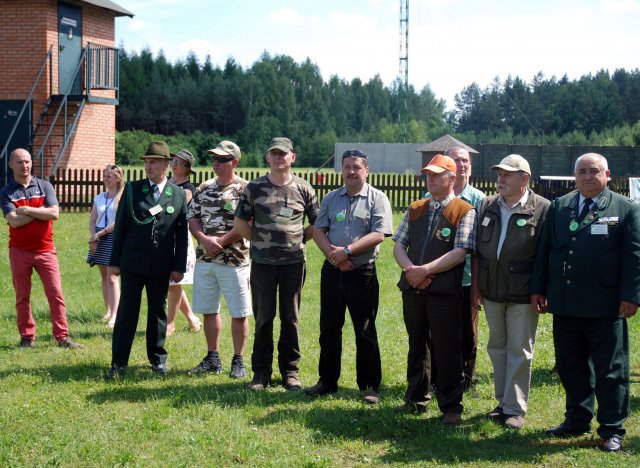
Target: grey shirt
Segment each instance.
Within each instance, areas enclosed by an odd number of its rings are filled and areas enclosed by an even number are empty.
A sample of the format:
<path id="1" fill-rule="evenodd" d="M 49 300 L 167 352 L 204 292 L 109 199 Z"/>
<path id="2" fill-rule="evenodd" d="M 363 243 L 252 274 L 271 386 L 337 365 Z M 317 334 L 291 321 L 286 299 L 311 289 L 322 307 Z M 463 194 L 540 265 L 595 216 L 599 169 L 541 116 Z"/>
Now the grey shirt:
<path id="1" fill-rule="evenodd" d="M 360 192 L 351 198 L 344 186 L 329 193 L 322 200 L 318 216 L 314 224 L 314 228 L 328 228 L 327 237 L 332 245 L 343 247 L 352 243 L 372 232 L 382 233 L 386 237 L 392 235 L 392 212 L 389 200 L 383 192 L 365 183 Z M 374 249 L 355 255 L 352 260 L 356 266 L 374 262 L 377 257 L 379 250 L 379 243 Z"/>

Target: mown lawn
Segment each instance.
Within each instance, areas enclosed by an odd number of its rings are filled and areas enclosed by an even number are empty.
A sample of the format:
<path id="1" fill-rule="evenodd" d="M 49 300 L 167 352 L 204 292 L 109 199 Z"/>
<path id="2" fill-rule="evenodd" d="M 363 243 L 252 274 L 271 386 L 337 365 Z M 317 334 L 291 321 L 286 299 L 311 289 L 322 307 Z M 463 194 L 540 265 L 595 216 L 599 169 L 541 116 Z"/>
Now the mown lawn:
<path id="1" fill-rule="evenodd" d="M 381 305 L 377 321 L 383 362 L 382 403 L 374 408 L 363 405 L 355 383 L 353 334 L 349 320 L 345 326 L 343 371 L 338 394 L 312 401 L 301 392 L 287 392 L 278 386 L 261 393 L 250 393 L 242 382 L 231 380 L 226 374 L 193 379 L 185 372 L 200 361 L 206 349 L 203 334 L 191 334 L 182 315 L 178 322 L 179 333 L 168 339 L 170 375 L 159 379 L 150 372 L 145 354 L 142 321 L 134 347 L 130 371 L 123 382 L 105 382 L 102 376 L 110 361 L 110 331 L 99 321 L 103 313 L 98 270 L 85 265 L 88 214 L 63 214 L 55 226 L 71 333 L 87 347 L 79 352 L 58 349 L 52 339 L 47 307 L 39 280 L 34 282 L 33 305 L 38 326 L 37 347 L 31 350 L 18 350 L 13 294 L 6 250 L 0 261 L 0 466 L 224 466 L 234 465 L 267 466 L 360 466 L 378 464 L 481 466 L 640 466 L 639 373 L 640 354 L 636 342 L 640 328 L 640 317 L 630 320 L 632 359 L 631 414 L 623 454 L 606 454 L 594 449 L 595 435 L 567 441 L 549 440 L 543 430 L 562 421 L 565 397 L 558 380 L 550 371 L 554 361 L 549 316 L 543 316 L 540 321 L 529 412 L 525 428 L 519 432 L 508 431 L 486 420 L 483 415 L 495 406 L 490 363 L 485 349 L 487 335 L 486 322 L 481 318 L 477 395 L 465 395 L 464 424 L 454 429 L 441 427 L 435 401 L 427 416 L 397 416 L 392 409 L 401 403 L 405 385 L 406 334 L 401 313 L 401 297 L 396 287 L 398 271 L 391 254 L 392 241 L 386 241 L 378 264 L 381 287 Z M 301 327 L 302 339 L 301 379 L 308 386 L 317 381 L 320 252 L 312 243 L 308 252 L 308 275 L 303 297 Z M 226 327 L 221 348 L 224 367 L 229 367 L 231 352 L 228 317 L 223 315 Z M 0 232 L 0 244 L 6 249 L 8 233 L 5 226 Z"/>

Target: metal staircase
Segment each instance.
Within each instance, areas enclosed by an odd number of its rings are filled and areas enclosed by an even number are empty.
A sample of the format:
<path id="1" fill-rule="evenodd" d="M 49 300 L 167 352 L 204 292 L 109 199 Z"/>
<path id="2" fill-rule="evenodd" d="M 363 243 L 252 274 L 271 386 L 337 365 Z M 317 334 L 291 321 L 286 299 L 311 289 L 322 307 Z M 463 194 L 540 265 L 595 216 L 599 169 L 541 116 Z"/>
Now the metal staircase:
<path id="1" fill-rule="evenodd" d="M 87 103 L 113 105 L 118 105 L 119 87 L 119 49 L 89 44 L 83 51 L 68 87 L 62 94 L 50 94 L 38 119 L 32 130 L 29 150 L 35 166 L 39 165 L 41 177 L 45 177 L 45 165 L 48 169 L 48 177 L 51 178 L 55 173 L 77 128 L 83 109 Z M 52 48 L 50 48 L 35 79 L 30 92 L 11 132 L 0 154 L 0 161 L 6 166 L 8 159 L 8 149 L 18 124 L 33 97 L 48 64 L 49 68 L 49 92 L 53 89 L 52 56 Z M 115 98 L 101 96 L 98 90 L 115 90 Z M 5 179 L 1 185 L 7 184 Z"/>

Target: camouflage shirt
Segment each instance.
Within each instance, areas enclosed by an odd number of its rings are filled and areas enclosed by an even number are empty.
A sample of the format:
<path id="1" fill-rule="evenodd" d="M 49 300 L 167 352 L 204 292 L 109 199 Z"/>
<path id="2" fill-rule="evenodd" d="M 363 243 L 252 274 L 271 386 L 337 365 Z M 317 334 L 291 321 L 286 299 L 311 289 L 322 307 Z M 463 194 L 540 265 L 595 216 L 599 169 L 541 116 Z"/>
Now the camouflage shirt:
<path id="1" fill-rule="evenodd" d="M 209 181 L 205 188 L 197 190 L 188 208 L 187 219 L 198 219 L 206 235 L 215 236 L 221 236 L 233 229 L 234 213 L 247 182 L 243 178 L 236 177 L 234 181 L 222 187 L 217 184 L 217 178 Z M 249 264 L 249 242 L 245 239 L 241 239 L 226 247 L 220 254 L 213 258 L 209 257 L 203 247 L 199 244 L 196 250 L 197 261 L 212 262 L 233 266 L 241 266 Z"/>
<path id="2" fill-rule="evenodd" d="M 315 192 L 311 186 L 304 180 L 294 175 L 290 182 L 282 186 L 273 185 L 265 175 L 249 182 L 242 196 L 236 210 L 236 216 L 246 221 L 253 219 L 251 242 L 251 252 L 252 260 L 259 264 L 282 265 L 305 262 L 304 224 L 306 216 L 310 224 L 314 223 L 318 214 L 319 208 Z"/>

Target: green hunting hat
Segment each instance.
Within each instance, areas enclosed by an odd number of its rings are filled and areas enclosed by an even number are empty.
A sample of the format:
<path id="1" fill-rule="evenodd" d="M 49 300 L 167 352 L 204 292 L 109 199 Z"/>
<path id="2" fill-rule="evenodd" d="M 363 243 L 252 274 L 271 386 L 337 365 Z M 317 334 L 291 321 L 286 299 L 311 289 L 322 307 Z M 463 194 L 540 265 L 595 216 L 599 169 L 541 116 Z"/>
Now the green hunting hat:
<path id="1" fill-rule="evenodd" d="M 293 148 L 291 140 L 287 138 L 283 137 L 274 137 L 270 142 L 268 151 L 275 149 L 277 149 L 286 153 L 293 152 Z"/>
<path id="2" fill-rule="evenodd" d="M 142 159 L 152 158 L 159 159 L 164 159 L 168 160 L 171 159 L 171 154 L 168 146 L 165 142 L 161 141 L 152 141 L 149 145 L 145 154 Z"/>

